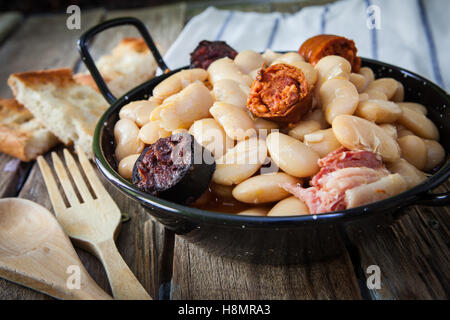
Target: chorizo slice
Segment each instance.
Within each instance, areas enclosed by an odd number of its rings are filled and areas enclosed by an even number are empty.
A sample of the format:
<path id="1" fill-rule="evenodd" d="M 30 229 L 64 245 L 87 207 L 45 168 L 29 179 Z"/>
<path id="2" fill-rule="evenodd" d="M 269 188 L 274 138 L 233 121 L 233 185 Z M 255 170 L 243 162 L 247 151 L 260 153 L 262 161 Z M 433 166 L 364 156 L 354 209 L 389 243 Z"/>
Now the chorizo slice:
<path id="1" fill-rule="evenodd" d="M 357 55 L 357 50 L 354 41 L 341 36 L 322 34 L 308 39 L 303 43 L 298 51 L 304 58 L 308 62 L 314 65 L 322 58 L 329 55 L 338 55 L 348 60 L 352 66 L 352 72 L 357 73 L 361 66 L 361 59 Z"/>
<path id="2" fill-rule="evenodd" d="M 215 162 L 211 153 L 196 142 L 193 136 L 187 133 L 179 133 L 158 140 L 144 149 L 134 165 L 132 175 L 132 183 L 137 186 L 140 190 L 167 200 L 183 204 L 188 204 L 193 202 L 205 192 L 212 178 L 215 168 Z"/>
<path id="3" fill-rule="evenodd" d="M 312 95 L 306 79 L 302 71 L 295 67 L 287 64 L 279 63 L 271 66 L 265 69 L 261 69 L 252 85 L 247 102 L 247 107 L 255 117 L 263 118 L 279 122 L 297 122 L 303 114 L 307 113 L 311 108 L 312 104 Z"/>
<path id="4" fill-rule="evenodd" d="M 229 57 L 230 59 L 234 59 L 238 53 L 224 41 L 212 41 L 202 40 L 190 55 L 190 68 L 202 68 L 207 70 L 210 64 L 216 60 L 221 59 L 219 58 Z"/>

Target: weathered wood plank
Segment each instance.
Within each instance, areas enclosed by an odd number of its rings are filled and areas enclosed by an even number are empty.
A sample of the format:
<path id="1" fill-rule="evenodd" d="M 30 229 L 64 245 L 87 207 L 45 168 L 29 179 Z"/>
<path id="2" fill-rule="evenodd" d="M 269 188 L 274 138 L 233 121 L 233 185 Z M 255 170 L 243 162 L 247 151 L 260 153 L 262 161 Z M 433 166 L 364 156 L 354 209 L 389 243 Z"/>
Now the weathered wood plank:
<path id="1" fill-rule="evenodd" d="M 164 289 L 170 281 L 172 262 L 173 235 L 152 219 L 141 206 L 127 198 L 108 182 L 102 178 L 106 187 L 116 201 L 121 210 L 129 214 L 130 221 L 122 225 L 117 241 L 118 248 L 127 263 L 150 294 L 155 298 L 168 296 Z M 146 23 L 151 23 L 156 26 L 154 34 L 155 39 L 160 39 L 166 43 L 168 47 L 182 29 L 184 18 L 184 5 L 171 6 L 167 9 L 169 14 L 164 16 L 165 8 L 157 8 L 156 12 L 149 10 L 130 10 L 110 13 L 107 18 L 129 15 L 139 17 Z M 27 182 L 19 196 L 39 202 L 50 208 L 47 192 L 38 168 L 35 164 Z M 87 270 L 103 289 L 109 290 L 106 276 L 100 263 L 88 253 L 77 249 L 81 259 Z M 131 35 L 134 30 L 130 27 L 128 32 L 122 33 L 113 32 L 109 33 L 114 39 L 108 39 L 108 33 L 103 39 L 104 47 L 100 42 L 101 54 L 111 49 L 122 37 Z M 19 287 L 11 291 L 10 296 L 18 296 L 17 292 L 27 289 Z M 73 57 L 73 65 L 78 58 L 76 51 Z M 30 293 L 33 297 L 36 293 Z M 26 298 L 26 294 L 22 295 Z"/>
<path id="2" fill-rule="evenodd" d="M 16 196 L 19 191 L 21 186 L 26 178 L 32 166 L 30 163 L 26 163 L 5 154 L 0 154 L 0 197 L 9 197 Z"/>
<path id="3" fill-rule="evenodd" d="M 105 179 L 97 169 L 95 169 L 106 188 L 122 211 L 130 216 L 130 220 L 122 225 L 116 243 L 119 251 L 130 268 L 145 288 L 155 299 L 159 297 L 162 288 L 170 279 L 171 269 L 172 235 L 168 235 L 165 229 L 155 225 L 154 221 L 150 219 L 148 213 L 138 204 L 127 197 Z M 19 195 L 19 196 L 39 203 L 53 212 L 52 206 L 48 196 L 47 190 L 38 166 L 35 162 L 28 178 Z M 94 256 L 83 250 L 76 248 L 83 264 L 93 278 L 105 291 L 110 292 L 106 274 L 101 264 Z M 0 287 L 6 287 L 0 294 L 0 298 L 4 299 L 21 297 L 25 299 L 32 298 L 42 298 L 43 296 L 29 290 L 13 284 L 8 285 L 2 280 Z M 48 153 L 46 160 L 51 164 L 51 158 Z M 58 154 L 63 159 L 61 147 Z"/>
<path id="4" fill-rule="evenodd" d="M 174 266 L 171 295 L 171 299 L 361 299 L 359 290 L 349 257 L 345 254 L 332 260 L 303 265 L 277 266 L 252 264 L 208 254 L 201 249 L 179 237 L 176 237 L 174 253 Z"/>
<path id="5" fill-rule="evenodd" d="M 15 28 L 20 22 L 23 18 L 22 14 L 18 12 L 6 12 L 0 14 L 0 43 L 12 33 L 13 33 Z"/>
<path id="6" fill-rule="evenodd" d="M 52 206 L 38 165 L 34 161 L 33 167 L 25 184 L 20 192 L 19 197 L 28 199 L 40 204 L 53 212 Z M 106 274 L 100 262 L 86 251 L 77 248 L 76 250 L 83 264 L 93 278 L 99 285 L 101 287 L 110 293 L 106 276 Z M 0 299 L 37 299 L 48 298 L 43 294 L 41 294 L 24 287 L 10 283 L 5 283 L 5 280 L 1 279 L 2 287 L 5 287 L 0 294 Z M 48 153 L 46 160 L 51 164 L 51 158 Z"/>
<path id="7" fill-rule="evenodd" d="M 11 73 L 44 68 L 50 68 L 67 66 L 72 67 L 78 59 L 78 55 L 75 44 L 77 39 L 84 30 L 97 23 L 103 13 L 103 10 L 90 10 L 82 13 L 82 30 L 68 30 L 66 27 L 66 15 L 43 15 L 31 17 L 23 22 L 13 36 L 0 46 L 0 61 L 2 61 L 2 68 L 0 68 L 0 98 L 12 97 L 12 93 L 6 83 L 7 79 Z M 29 170 L 31 166 L 23 163 L 16 165 L 11 165 L 16 162 L 13 158 L 0 153 L 0 197 L 16 195 L 18 186 Z"/>
<path id="8" fill-rule="evenodd" d="M 75 43 L 82 31 L 97 23 L 103 13 L 103 10 L 91 10 L 83 13 L 83 22 L 81 30 L 67 30 L 65 26 L 67 15 L 45 15 L 32 17 L 28 19 L 20 26 L 19 30 L 0 47 L 0 61 L 4 62 L 0 71 L 0 97 L 7 97 L 12 95 L 6 83 L 8 77 L 10 73 L 46 68 L 61 67 L 65 66 L 72 67 L 78 58 Z M 19 163 L 7 155 L 0 154 L 0 197 L 15 196 L 28 172 L 33 164 Z M 0 279 L 0 299 L 38 299 L 44 297 L 27 289 Z M 27 181 L 26 186 L 22 194 L 27 195 L 27 189 L 36 184 L 35 191 L 44 181 L 35 179 L 37 169 L 33 168 Z M 37 201 L 42 198 L 47 199 L 46 192 L 42 195 L 36 194 Z"/>
<path id="9" fill-rule="evenodd" d="M 130 229 L 122 231 L 118 241 L 120 250 L 121 246 L 125 248 L 127 242 L 131 242 L 133 236 L 135 239 L 137 248 L 133 254 L 138 268 L 137 272 L 143 275 L 143 284 L 150 289 L 150 294 L 155 298 L 168 298 L 168 289 L 172 273 L 172 264 L 174 235 L 153 219 L 142 208 L 132 201 L 128 200 L 127 208 L 123 209 L 132 217 L 131 223 L 124 225 Z M 174 5 L 151 8 L 144 8 L 136 10 L 120 10 L 107 12 L 105 19 L 111 19 L 119 17 L 130 16 L 138 18 L 148 26 L 153 39 L 157 42 L 163 53 L 167 50 L 183 28 L 186 5 L 183 3 Z M 140 36 L 134 27 L 120 27 L 113 30 L 107 30 L 96 38 L 91 46 L 94 59 L 111 50 L 123 37 Z"/>
<path id="10" fill-rule="evenodd" d="M 449 207 L 432 207 L 414 206 L 406 209 L 406 214 L 391 226 L 385 227 L 372 226 L 350 231 L 350 238 L 354 245 L 359 248 L 361 268 L 365 271 L 369 265 L 378 265 L 381 272 L 381 290 L 371 289 L 370 294 L 373 299 L 448 299 L 450 291 L 450 275 L 449 271 L 450 255 L 449 245 L 450 235 Z M 448 182 L 434 192 L 445 192 L 450 190 L 450 183 Z"/>
<path id="11" fill-rule="evenodd" d="M 90 27 L 98 22 L 103 13 L 102 9 L 88 10 L 82 12 L 82 24 L 80 30 L 68 30 L 66 26 L 67 15 L 44 15 L 32 16 L 25 21 L 15 33 L 13 37 L 9 39 L 0 47 L 0 61 L 9 63 L 3 63 L 0 72 L 0 97 L 4 98 L 13 96 L 9 88 L 6 83 L 7 78 L 13 73 L 44 68 L 73 67 L 78 58 L 78 53 L 76 47 L 76 41 L 84 30 Z"/>

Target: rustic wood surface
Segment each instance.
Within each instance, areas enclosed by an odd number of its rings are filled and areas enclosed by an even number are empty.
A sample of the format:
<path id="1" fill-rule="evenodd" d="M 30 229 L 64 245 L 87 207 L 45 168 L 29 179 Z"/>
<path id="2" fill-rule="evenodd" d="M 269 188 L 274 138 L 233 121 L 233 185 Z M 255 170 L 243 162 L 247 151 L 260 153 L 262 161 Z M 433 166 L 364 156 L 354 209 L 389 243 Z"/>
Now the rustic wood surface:
<path id="1" fill-rule="evenodd" d="M 296 266 L 279 266 L 257 265 L 211 255 L 170 232 L 148 215 L 145 210 L 122 194 L 101 176 L 102 180 L 122 211 L 130 216 L 130 221 L 123 224 L 116 242 L 119 250 L 127 264 L 154 299 L 433 299 L 448 299 L 450 290 L 449 257 L 449 208 L 411 207 L 393 226 L 348 230 L 348 239 L 343 255 L 331 260 Z M 5 41 L 0 41 L 0 61 L 4 62 L 0 71 L 0 98 L 12 96 L 5 82 L 10 73 L 36 69 L 69 66 L 78 71 L 83 70 L 75 46 L 75 41 L 83 31 L 99 22 L 119 16 L 135 16 L 144 21 L 163 51 L 167 50 L 189 19 L 206 8 L 205 3 L 193 2 L 161 7 L 114 11 L 98 10 L 82 11 L 82 30 L 68 31 L 65 27 L 66 14 L 30 16 L 17 25 L 18 17 L 6 21 L 0 17 L 0 33 Z M 21 197 L 32 200 L 51 210 L 51 204 L 39 169 L 35 163 L 23 163 L 0 153 L 0 197 Z M 229 5 L 219 2 L 218 8 L 268 12 L 273 11 L 294 12 L 312 3 L 304 0 L 268 3 L 262 5 L 233 3 Z M 51 299 L 45 295 L 0 278 L 0 299 Z M 137 35 L 130 27 L 119 31 L 109 31 L 94 41 L 91 46 L 94 57 L 99 56 L 114 46 L 122 37 Z M 76 248 L 81 260 L 92 277 L 106 292 L 111 293 L 103 267 L 95 257 L 83 250 Z M 367 289 L 366 280 L 371 275 L 365 272 L 370 265 L 379 265 L 381 272 L 381 289 Z M 435 192 L 449 190 L 448 183 Z"/>

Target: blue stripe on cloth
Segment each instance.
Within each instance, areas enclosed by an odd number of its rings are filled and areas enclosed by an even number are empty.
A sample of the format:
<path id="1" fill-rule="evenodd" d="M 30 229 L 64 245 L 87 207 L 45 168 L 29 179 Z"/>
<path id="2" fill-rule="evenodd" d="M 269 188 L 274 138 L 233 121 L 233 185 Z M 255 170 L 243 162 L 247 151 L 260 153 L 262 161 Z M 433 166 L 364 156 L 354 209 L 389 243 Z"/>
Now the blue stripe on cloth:
<path id="1" fill-rule="evenodd" d="M 321 14 L 321 18 L 320 31 L 321 34 L 325 34 L 326 28 L 326 16 L 329 10 L 329 5 L 325 5 Z"/>
<path id="2" fill-rule="evenodd" d="M 266 46 L 266 50 L 268 48 L 271 48 L 272 45 L 276 34 L 278 29 L 280 19 L 277 17 L 272 28 L 268 41 Z"/>
<path id="3" fill-rule="evenodd" d="M 378 59 L 378 49 L 377 30 L 375 26 L 374 25 L 372 29 L 370 29 L 371 39 L 372 58 L 376 60 Z M 368 13 L 367 9 L 372 5 L 371 2 L 371 0 L 365 0 L 366 4 L 366 14 L 368 14 Z"/>
<path id="4" fill-rule="evenodd" d="M 221 39 L 232 17 L 234 13 L 233 11 L 230 11 L 227 16 L 217 35 L 215 39 L 217 41 Z"/>
<path id="5" fill-rule="evenodd" d="M 417 0 L 417 4 L 419 8 L 420 17 L 425 34 L 427 41 L 432 67 L 434 76 L 436 81 L 439 86 L 444 87 L 443 79 L 441 74 L 439 65 L 438 61 L 436 48 L 434 40 L 429 23 L 426 12 L 425 6 L 423 0 Z"/>

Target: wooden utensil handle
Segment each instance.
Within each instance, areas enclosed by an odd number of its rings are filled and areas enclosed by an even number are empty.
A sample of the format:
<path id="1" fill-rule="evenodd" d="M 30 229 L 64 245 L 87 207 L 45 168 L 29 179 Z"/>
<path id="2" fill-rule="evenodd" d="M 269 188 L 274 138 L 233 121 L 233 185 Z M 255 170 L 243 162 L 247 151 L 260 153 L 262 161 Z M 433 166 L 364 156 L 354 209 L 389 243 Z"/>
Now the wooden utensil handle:
<path id="1" fill-rule="evenodd" d="M 124 300 L 152 300 L 152 299 L 129 268 L 118 251 L 113 239 L 109 239 L 96 245 L 99 256 L 105 268 L 111 287 L 115 299 Z"/>

